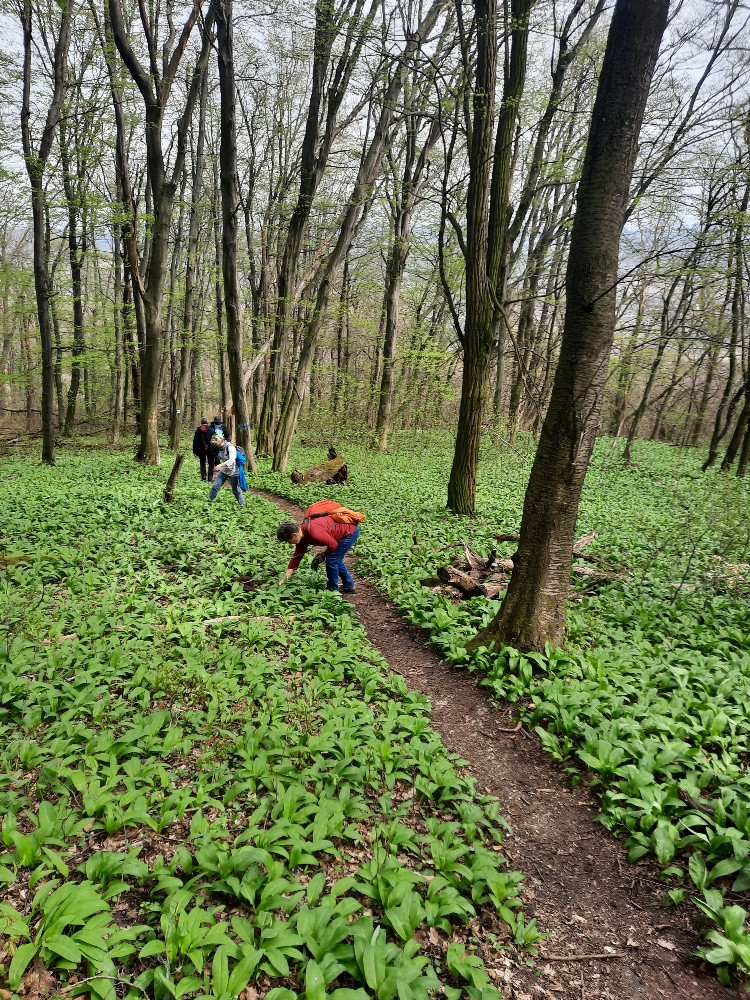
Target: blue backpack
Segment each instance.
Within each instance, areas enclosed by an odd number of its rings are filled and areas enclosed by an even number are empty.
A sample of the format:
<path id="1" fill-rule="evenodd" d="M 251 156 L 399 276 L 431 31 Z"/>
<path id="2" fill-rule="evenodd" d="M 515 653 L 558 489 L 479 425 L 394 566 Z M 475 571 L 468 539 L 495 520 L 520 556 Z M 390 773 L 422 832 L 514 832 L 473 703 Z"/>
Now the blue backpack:
<path id="1" fill-rule="evenodd" d="M 243 492 L 247 492 L 247 482 L 245 474 L 246 455 L 243 449 L 237 446 L 236 451 L 236 460 L 238 472 L 238 483 L 239 487 Z"/>

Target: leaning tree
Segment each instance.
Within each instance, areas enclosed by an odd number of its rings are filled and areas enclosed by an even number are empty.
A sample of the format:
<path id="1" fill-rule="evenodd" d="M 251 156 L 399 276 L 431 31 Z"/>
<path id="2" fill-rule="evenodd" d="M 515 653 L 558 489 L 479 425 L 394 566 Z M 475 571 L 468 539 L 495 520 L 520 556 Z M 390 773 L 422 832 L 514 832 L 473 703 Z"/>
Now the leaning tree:
<path id="1" fill-rule="evenodd" d="M 594 106 L 572 230 L 566 278 L 566 309 L 561 351 L 549 405 L 525 497 L 519 545 L 507 594 L 495 618 L 469 644 L 469 648 L 506 644 L 524 650 L 537 650 L 563 639 L 575 527 L 581 492 L 596 438 L 603 404 L 614 330 L 619 247 L 644 112 L 661 39 L 666 26 L 669 0 L 616 0 Z"/>

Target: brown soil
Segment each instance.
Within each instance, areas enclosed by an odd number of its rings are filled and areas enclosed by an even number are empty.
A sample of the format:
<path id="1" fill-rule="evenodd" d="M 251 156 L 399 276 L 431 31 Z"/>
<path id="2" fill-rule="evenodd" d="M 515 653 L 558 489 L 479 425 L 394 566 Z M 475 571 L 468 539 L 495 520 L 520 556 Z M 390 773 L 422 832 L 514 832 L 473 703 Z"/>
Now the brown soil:
<path id="1" fill-rule="evenodd" d="M 570 788 L 564 774 L 547 755 L 535 734 L 524 728 L 512 734 L 500 730 L 515 727 L 507 706 L 495 707 L 469 674 L 446 665 L 425 643 L 425 635 L 405 622 L 368 580 L 358 575 L 356 594 L 351 597 L 371 643 L 408 684 L 431 698 L 433 724 L 447 748 L 463 757 L 480 788 L 499 798 L 503 817 L 513 826 L 502 850 L 510 865 L 524 873 L 524 911 L 547 936 L 531 969 L 522 961 L 509 962 L 505 954 L 485 948 L 486 967 L 498 966 L 494 976 L 503 995 L 519 1000 L 543 997 L 562 1000 L 725 1000 L 746 995 L 741 986 L 722 988 L 711 969 L 689 956 L 697 948 L 700 919 L 695 908 L 687 904 L 676 908 L 662 904 L 664 888 L 656 865 L 648 861 L 628 866 L 622 845 L 596 821 L 598 810 L 595 795 L 585 787 Z M 298 519 L 303 513 L 295 504 L 270 492 L 253 490 Z M 611 958 L 590 959 L 586 956 L 612 954 Z"/>

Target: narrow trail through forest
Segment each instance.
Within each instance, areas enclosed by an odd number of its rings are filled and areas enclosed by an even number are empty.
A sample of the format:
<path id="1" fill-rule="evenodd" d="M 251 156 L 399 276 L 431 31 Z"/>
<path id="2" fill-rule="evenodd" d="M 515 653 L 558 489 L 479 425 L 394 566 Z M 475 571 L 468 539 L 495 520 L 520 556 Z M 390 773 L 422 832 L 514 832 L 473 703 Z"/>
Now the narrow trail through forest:
<path id="1" fill-rule="evenodd" d="M 647 1000 L 664 997 L 676 1000 L 719 1000 L 746 995 L 742 987 L 725 988 L 695 960 L 685 960 L 698 944 L 696 909 L 686 905 L 675 908 L 662 905 L 658 867 L 648 861 L 629 866 L 622 845 L 595 820 L 598 810 L 595 796 L 584 786 L 571 789 L 560 768 L 547 756 L 534 732 L 503 732 L 515 726 L 507 708 L 495 708 L 472 675 L 446 665 L 426 644 L 424 634 L 404 621 L 395 607 L 379 595 L 372 584 L 356 572 L 356 558 L 352 560 L 358 588 L 352 599 L 371 644 L 408 683 L 431 699 L 433 725 L 449 749 L 464 758 L 479 787 L 497 797 L 512 829 L 502 848 L 510 866 L 524 872 L 524 911 L 546 935 L 532 969 L 519 962 L 512 967 L 510 982 L 497 982 L 504 994 L 519 1000 L 544 997 L 566 1000 Z M 295 503 L 270 492 L 256 489 L 250 492 L 271 501 L 299 521 L 304 513 Z M 591 960 L 592 955 L 612 955 Z"/>

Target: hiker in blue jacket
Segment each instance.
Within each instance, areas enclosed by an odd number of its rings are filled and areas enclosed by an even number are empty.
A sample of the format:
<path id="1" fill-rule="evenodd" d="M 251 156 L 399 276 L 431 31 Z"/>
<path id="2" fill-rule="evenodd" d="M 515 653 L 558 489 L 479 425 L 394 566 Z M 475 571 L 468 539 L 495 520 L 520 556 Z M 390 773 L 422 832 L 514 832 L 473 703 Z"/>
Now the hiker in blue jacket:
<path id="1" fill-rule="evenodd" d="M 236 447 L 222 435 L 214 435 L 211 440 L 211 444 L 217 449 L 217 463 L 214 469 L 214 481 L 209 494 L 209 501 L 213 501 L 226 481 L 228 481 L 240 507 L 245 507 L 244 493 L 241 488 L 239 471 L 244 462 L 244 453 L 238 456 Z"/>

